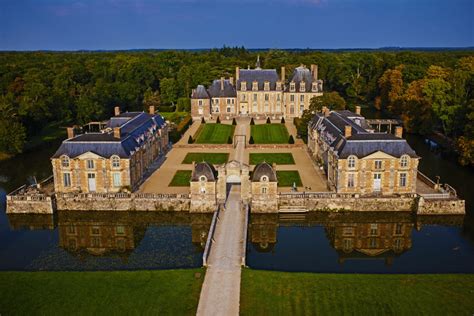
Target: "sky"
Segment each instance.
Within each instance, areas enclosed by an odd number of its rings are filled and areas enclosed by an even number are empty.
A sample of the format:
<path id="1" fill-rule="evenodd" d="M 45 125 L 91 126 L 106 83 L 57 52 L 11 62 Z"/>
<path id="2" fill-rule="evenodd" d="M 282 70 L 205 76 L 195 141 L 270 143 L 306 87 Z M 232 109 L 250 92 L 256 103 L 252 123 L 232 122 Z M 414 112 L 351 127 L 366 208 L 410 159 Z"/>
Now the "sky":
<path id="1" fill-rule="evenodd" d="M 0 50 L 86 50 L 143 49 L 148 48 L 165 49 L 218 48 L 224 46 L 244 46 L 248 48 L 313 48 L 317 49 L 403 47 L 463 47 L 474 46 L 474 0 L 153 0 L 0 0 Z"/>

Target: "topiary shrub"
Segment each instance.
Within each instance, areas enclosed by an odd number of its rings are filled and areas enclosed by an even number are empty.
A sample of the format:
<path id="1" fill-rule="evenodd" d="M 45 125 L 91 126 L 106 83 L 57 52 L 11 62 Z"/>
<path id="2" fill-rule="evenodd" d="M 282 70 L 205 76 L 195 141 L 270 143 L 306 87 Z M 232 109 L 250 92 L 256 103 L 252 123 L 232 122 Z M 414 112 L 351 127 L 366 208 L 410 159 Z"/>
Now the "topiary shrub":
<path id="1" fill-rule="evenodd" d="M 295 143 L 294 139 L 292 135 L 290 135 L 288 142 L 290 144 L 294 144 Z"/>
<path id="2" fill-rule="evenodd" d="M 251 137 L 250 135 L 249 144 L 254 144 L 254 140 L 252 135 Z"/>
<path id="3" fill-rule="evenodd" d="M 233 142 L 231 136 L 228 136 L 227 143 L 228 144 L 232 144 Z"/>
<path id="4" fill-rule="evenodd" d="M 193 144 L 194 142 L 193 137 L 190 135 L 188 139 L 188 144 Z"/>
<path id="5" fill-rule="evenodd" d="M 216 122 L 218 124 L 220 124 L 221 123 L 220 118 L 218 115 Z"/>
<path id="6" fill-rule="evenodd" d="M 236 125 L 237 123 L 236 124 L 236 120 L 237 119 L 233 118 L 232 123 L 232 125 Z"/>
<path id="7" fill-rule="evenodd" d="M 267 117 L 266 123 L 268 124 L 272 124 L 271 123 L 270 117 Z"/>
<path id="8" fill-rule="evenodd" d="M 284 124 L 285 124 L 285 120 L 283 116 L 281 119 L 281 123 Z"/>
<path id="9" fill-rule="evenodd" d="M 205 124 L 206 122 L 204 118 L 205 117 L 202 117 L 201 122 L 201 124 Z"/>
<path id="10" fill-rule="evenodd" d="M 253 118 L 251 118 L 250 125 L 255 125 L 255 123 Z"/>

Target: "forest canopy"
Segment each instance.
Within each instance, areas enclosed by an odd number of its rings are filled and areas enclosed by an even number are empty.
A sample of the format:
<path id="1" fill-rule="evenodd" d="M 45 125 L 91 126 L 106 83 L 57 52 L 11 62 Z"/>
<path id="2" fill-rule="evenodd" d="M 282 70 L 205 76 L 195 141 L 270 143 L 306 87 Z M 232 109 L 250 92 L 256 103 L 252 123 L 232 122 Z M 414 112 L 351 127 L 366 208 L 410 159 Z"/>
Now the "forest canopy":
<path id="1" fill-rule="evenodd" d="M 124 110 L 143 110 L 150 105 L 154 105 L 164 112 L 175 111 L 189 111 L 189 97 L 192 88 L 199 84 L 207 85 L 215 78 L 234 76 L 236 65 L 242 68 L 253 67 L 258 53 L 264 68 L 278 68 L 285 66 L 289 75 L 297 65 L 319 64 L 319 77 L 324 80 L 324 92 L 333 92 L 328 98 L 313 103 L 318 109 L 325 102 L 342 105 L 341 96 L 350 110 L 357 104 L 371 106 L 402 118 L 408 131 L 425 134 L 437 131 L 457 141 L 462 163 L 473 164 L 474 110 L 473 98 L 474 80 L 474 51 L 306 51 L 289 51 L 273 50 L 252 52 L 242 48 L 224 48 L 204 51 L 151 51 L 83 52 L 0 52 L 0 152 L 13 153 L 21 152 L 28 141 L 48 125 L 63 126 L 86 123 L 91 120 L 103 120 L 113 114 L 113 108 L 118 105 Z"/>

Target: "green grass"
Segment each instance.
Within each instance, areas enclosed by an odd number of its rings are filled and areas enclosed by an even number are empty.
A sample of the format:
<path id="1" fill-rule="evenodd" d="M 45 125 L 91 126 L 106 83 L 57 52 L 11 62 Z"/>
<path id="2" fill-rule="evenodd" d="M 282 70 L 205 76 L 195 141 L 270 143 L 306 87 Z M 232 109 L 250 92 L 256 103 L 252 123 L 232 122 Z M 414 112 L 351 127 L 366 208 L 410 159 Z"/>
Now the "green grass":
<path id="1" fill-rule="evenodd" d="M 249 158 L 250 163 L 251 165 L 255 165 L 264 161 L 271 164 L 275 163 L 278 164 L 284 164 L 291 165 L 295 164 L 295 162 L 291 153 L 250 153 Z"/>
<path id="2" fill-rule="evenodd" d="M 255 144 L 287 144 L 289 139 L 289 134 L 284 124 L 276 123 L 278 124 L 269 124 L 251 125 L 251 135 L 253 138 Z"/>
<path id="3" fill-rule="evenodd" d="M 30 150 L 52 142 L 58 140 L 67 138 L 67 132 L 65 128 L 62 123 L 55 122 L 46 125 L 36 134 L 27 140 L 24 147 L 24 150 Z"/>
<path id="4" fill-rule="evenodd" d="M 165 118 L 165 120 L 168 120 L 177 124 L 184 119 L 184 117 L 190 114 L 187 112 L 158 112 L 158 114 L 159 114 Z"/>
<path id="5" fill-rule="evenodd" d="M 201 124 L 194 138 L 195 139 L 195 143 L 200 144 L 226 144 L 229 136 L 232 138 L 234 133 L 235 127 L 234 125 L 221 124 L 211 123 L 207 123 L 205 124 Z"/>
<path id="6" fill-rule="evenodd" d="M 350 274 L 322 274 L 261 271 L 243 268 L 241 286 L 241 300 L 240 311 L 241 315 L 472 315 L 474 311 L 474 275 L 372 275 Z"/>
<path id="7" fill-rule="evenodd" d="M 278 186 L 283 187 L 289 187 L 293 186 L 293 183 L 295 183 L 297 187 L 301 187 L 302 185 L 301 179 L 298 171 L 276 171 L 277 176 L 278 180 Z"/>
<path id="8" fill-rule="evenodd" d="M 201 287 L 204 277 L 204 269 L 188 269 L 184 270 L 97 272 L 0 272 L 0 314 L 5 315 L 195 315 Z M 201 273 L 198 279 L 194 273 Z"/>
<path id="9" fill-rule="evenodd" d="M 173 178 L 170 183 L 169 186 L 189 186 L 192 172 L 191 170 L 178 170 L 173 177 Z"/>
<path id="10" fill-rule="evenodd" d="M 188 153 L 185 157 L 182 163 L 185 164 L 192 164 L 193 160 L 195 162 L 200 162 L 204 161 L 208 162 L 212 164 L 222 164 L 227 162 L 228 160 L 229 154 L 227 153 Z"/>

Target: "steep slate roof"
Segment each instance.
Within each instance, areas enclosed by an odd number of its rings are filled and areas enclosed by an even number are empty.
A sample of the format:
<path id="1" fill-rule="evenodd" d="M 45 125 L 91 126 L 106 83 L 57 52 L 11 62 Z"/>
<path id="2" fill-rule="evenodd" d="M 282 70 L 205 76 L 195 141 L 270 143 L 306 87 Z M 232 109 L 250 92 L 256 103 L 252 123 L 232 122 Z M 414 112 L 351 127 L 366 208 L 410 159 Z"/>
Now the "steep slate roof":
<path id="1" fill-rule="evenodd" d="M 128 112 L 118 117 L 126 117 L 130 118 L 120 125 L 116 125 L 122 120 L 112 117 L 106 125 L 111 128 L 120 126 L 121 135 L 120 139 L 115 138 L 112 129 L 105 132 L 81 134 L 69 139 L 65 140 L 61 145 L 52 158 L 57 158 L 64 155 L 74 158 L 87 152 L 91 152 L 105 158 L 109 158 L 113 155 L 117 155 L 121 158 L 129 158 L 136 149 L 139 148 L 151 131 L 155 132 L 166 124 L 164 118 L 159 115 L 152 115 L 142 112 Z"/>
<path id="2" fill-rule="evenodd" d="M 236 97 L 236 92 L 235 87 L 231 84 L 229 80 L 224 80 L 224 90 L 221 90 L 221 79 L 216 79 L 218 80 L 214 80 L 208 90 L 210 97 Z"/>
<path id="3" fill-rule="evenodd" d="M 305 92 L 310 92 L 312 89 L 313 77 L 311 71 L 307 68 L 303 66 L 298 66 L 300 67 L 295 68 L 292 75 L 290 79 L 290 82 L 295 82 L 295 90 L 300 93 L 300 84 L 303 80 L 305 83 Z M 315 81 L 322 84 L 322 80 L 317 80 Z M 289 87 L 288 85 L 287 89 L 288 91 Z"/>
<path id="4" fill-rule="evenodd" d="M 205 87 L 202 85 L 198 85 L 197 88 L 192 91 L 191 98 L 196 99 L 202 99 L 209 98 L 209 94 Z"/>
<path id="5" fill-rule="evenodd" d="M 261 177 L 265 175 L 267 176 L 270 182 L 276 182 L 277 180 L 276 172 L 270 164 L 265 162 L 263 162 L 257 165 L 256 165 L 253 171 L 251 181 L 260 181 Z"/>
<path id="6" fill-rule="evenodd" d="M 207 162 L 202 162 L 195 164 L 193 172 L 192 171 L 191 181 L 199 181 L 199 177 L 204 175 L 207 179 L 208 182 L 212 182 L 217 180 L 217 172 L 213 166 L 213 165 Z"/>
<path id="7" fill-rule="evenodd" d="M 320 113 L 315 115 L 310 123 L 311 128 L 316 129 L 319 133 L 322 140 L 335 150 L 340 158 L 344 159 L 351 155 L 355 155 L 359 158 L 365 157 L 378 151 L 380 151 L 398 158 L 405 154 L 417 159 L 418 157 L 415 152 L 403 138 L 398 138 L 392 134 L 382 133 L 371 133 L 361 126 L 368 126 L 364 117 L 346 110 L 342 111 L 331 111 L 327 117 Z M 346 138 L 344 135 L 345 126 L 352 126 L 352 135 Z M 355 120 L 359 121 L 358 125 Z"/>
<path id="8" fill-rule="evenodd" d="M 258 90 L 264 90 L 264 84 L 267 80 L 270 84 L 270 90 L 276 90 L 276 82 L 279 81 L 279 77 L 277 73 L 276 69 L 239 69 L 239 79 L 237 82 L 237 90 L 241 90 L 241 82 L 246 82 L 247 91 L 251 91 L 253 82 L 256 81 L 258 82 Z"/>

